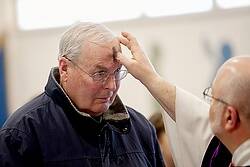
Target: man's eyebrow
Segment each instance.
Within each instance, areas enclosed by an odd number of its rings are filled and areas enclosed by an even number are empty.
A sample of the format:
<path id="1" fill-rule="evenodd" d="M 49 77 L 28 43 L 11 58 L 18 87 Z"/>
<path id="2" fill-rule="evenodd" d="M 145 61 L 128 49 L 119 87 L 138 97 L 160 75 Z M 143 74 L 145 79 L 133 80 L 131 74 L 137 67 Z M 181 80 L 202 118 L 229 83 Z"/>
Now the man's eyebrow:
<path id="1" fill-rule="evenodd" d="M 97 65 L 93 68 L 95 68 L 95 70 L 100 70 L 107 71 L 108 73 L 109 69 L 101 65 Z M 121 66 L 119 66 L 114 70 L 121 69 L 122 68 L 122 64 Z"/>
<path id="2" fill-rule="evenodd" d="M 108 68 L 105 67 L 101 65 L 97 65 L 93 67 L 98 70 L 103 70 L 108 71 Z"/>

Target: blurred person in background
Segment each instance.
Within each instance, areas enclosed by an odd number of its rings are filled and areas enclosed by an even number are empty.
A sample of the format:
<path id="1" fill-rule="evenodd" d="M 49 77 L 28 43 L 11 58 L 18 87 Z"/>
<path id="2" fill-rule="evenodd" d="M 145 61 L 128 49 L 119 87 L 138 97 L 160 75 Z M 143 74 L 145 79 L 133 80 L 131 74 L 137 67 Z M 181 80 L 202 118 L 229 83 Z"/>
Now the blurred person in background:
<path id="1" fill-rule="evenodd" d="M 95 167 L 103 166 L 110 167 L 124 167 L 141 166 L 160 167 L 165 165 L 162 157 L 155 130 L 148 120 L 144 116 L 133 109 L 124 105 L 117 94 L 122 79 L 126 77 L 127 71 L 115 58 L 118 51 L 120 51 L 120 42 L 107 27 L 101 24 L 86 22 L 88 23 L 79 23 L 72 26 L 62 35 L 59 46 L 59 51 L 58 66 L 51 69 L 45 91 L 20 108 L 9 117 L 0 131 L 0 167 L 49 167 L 53 166 L 74 167 L 82 166 L 86 167 L 90 166 Z"/>
<path id="2" fill-rule="evenodd" d="M 159 111 L 155 112 L 154 113 L 149 119 L 149 120 L 154 126 L 156 130 L 157 137 L 159 142 L 165 163 L 167 167 L 173 167 L 175 166 L 172 158 L 172 155 L 168 139 L 167 133 L 165 129 L 163 121 L 161 112 Z"/>
<path id="3" fill-rule="evenodd" d="M 170 120 L 165 117 L 168 114 L 175 123 L 173 128 L 175 133 L 169 133 L 170 141 L 173 151 L 174 158 L 177 166 L 189 167 L 204 166 L 226 167 L 231 166 L 250 166 L 250 76 L 250 56 L 236 56 L 226 61 L 217 72 L 216 76 L 211 86 L 205 89 L 203 93 L 204 97 L 208 100 L 209 104 L 165 80 L 157 74 L 149 60 L 140 47 L 136 39 L 130 33 L 123 32 L 119 41 L 130 50 L 133 56 L 131 58 L 124 56 L 120 53 L 117 54 L 117 59 L 120 63 L 124 64 L 130 73 L 144 84 L 151 93 L 161 105 L 165 111 L 164 114 L 164 120 L 168 128 Z"/>

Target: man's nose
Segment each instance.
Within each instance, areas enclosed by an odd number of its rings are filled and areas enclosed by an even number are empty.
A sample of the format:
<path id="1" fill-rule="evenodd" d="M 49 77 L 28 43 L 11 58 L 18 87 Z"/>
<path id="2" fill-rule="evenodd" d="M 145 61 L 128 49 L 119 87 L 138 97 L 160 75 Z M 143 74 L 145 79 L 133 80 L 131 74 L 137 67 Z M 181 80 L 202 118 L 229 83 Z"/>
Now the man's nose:
<path id="1" fill-rule="evenodd" d="M 115 79 L 115 75 L 109 75 L 109 76 L 104 83 L 103 83 L 105 88 L 112 90 L 116 90 L 117 84 L 117 80 Z"/>

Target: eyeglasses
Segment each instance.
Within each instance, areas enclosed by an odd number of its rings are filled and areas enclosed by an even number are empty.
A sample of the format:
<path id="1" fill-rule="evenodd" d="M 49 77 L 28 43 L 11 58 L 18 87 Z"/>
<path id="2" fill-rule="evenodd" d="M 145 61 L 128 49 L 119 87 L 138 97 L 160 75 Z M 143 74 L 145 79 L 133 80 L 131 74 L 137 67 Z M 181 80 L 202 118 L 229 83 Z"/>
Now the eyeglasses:
<path id="1" fill-rule="evenodd" d="M 209 87 L 207 88 L 203 91 L 203 95 L 205 100 L 206 101 L 210 104 L 212 100 L 213 99 L 218 101 L 226 105 L 230 105 L 228 103 L 221 99 L 217 98 L 212 95 L 212 89 L 213 88 Z"/>
<path id="2" fill-rule="evenodd" d="M 114 80 L 117 81 L 124 79 L 127 75 L 128 71 L 126 69 L 122 69 L 120 68 L 115 71 L 114 72 L 113 74 L 108 72 L 104 71 L 97 72 L 93 74 L 90 74 L 84 70 L 76 63 L 72 60 L 65 56 L 62 57 L 64 57 L 78 68 L 83 72 L 88 75 L 94 80 L 92 81 L 103 83 L 107 80 L 108 80 L 108 79 L 111 75 L 114 76 Z"/>

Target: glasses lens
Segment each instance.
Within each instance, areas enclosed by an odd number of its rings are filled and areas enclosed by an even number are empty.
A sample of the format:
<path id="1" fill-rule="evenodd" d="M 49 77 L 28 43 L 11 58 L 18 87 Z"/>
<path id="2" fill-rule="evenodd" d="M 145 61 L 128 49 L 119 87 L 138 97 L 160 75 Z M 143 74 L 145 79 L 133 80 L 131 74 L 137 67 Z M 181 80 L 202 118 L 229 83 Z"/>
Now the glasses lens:
<path id="1" fill-rule="evenodd" d="M 102 81 L 106 80 L 107 76 L 108 78 L 108 73 L 106 72 L 97 72 L 99 73 L 94 73 L 96 74 L 92 75 L 93 80 L 96 81 Z"/>
<path id="2" fill-rule="evenodd" d="M 209 88 L 206 88 L 203 93 L 205 101 L 209 103 L 211 103 L 212 99 L 211 90 L 212 90 L 210 86 Z"/>
<path id="3" fill-rule="evenodd" d="M 107 72 L 99 72 L 101 73 L 96 73 L 93 75 L 92 76 L 93 80 L 99 82 L 103 82 L 107 80 L 110 76 Z M 127 70 L 120 70 L 114 73 L 116 74 L 113 74 L 114 78 L 114 80 L 121 80 L 126 77 L 127 73 Z"/>
<path id="4" fill-rule="evenodd" d="M 127 74 L 127 70 L 120 70 L 120 71 L 116 73 L 115 78 L 117 80 L 121 80 L 125 78 Z"/>

